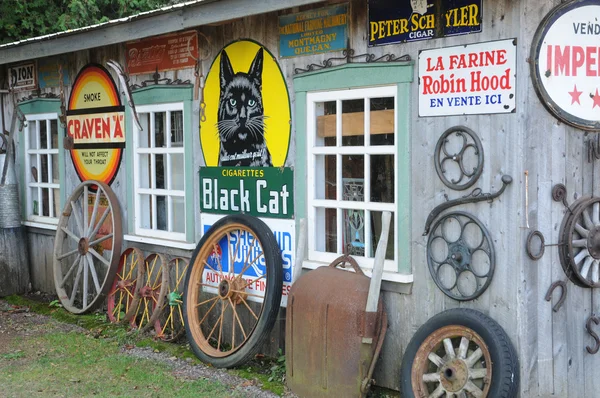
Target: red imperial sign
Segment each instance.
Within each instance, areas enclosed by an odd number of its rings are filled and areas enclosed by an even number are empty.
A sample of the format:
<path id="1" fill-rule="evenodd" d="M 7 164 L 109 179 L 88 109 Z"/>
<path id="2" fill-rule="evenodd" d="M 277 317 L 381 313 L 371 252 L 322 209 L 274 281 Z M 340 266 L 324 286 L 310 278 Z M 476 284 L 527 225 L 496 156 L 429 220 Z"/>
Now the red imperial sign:
<path id="1" fill-rule="evenodd" d="M 196 31 L 187 31 L 179 33 L 156 37 L 148 39 L 127 43 L 126 48 L 127 67 L 130 74 L 136 74 L 151 73 L 157 71 L 166 71 L 187 68 L 195 66 L 196 59 L 198 59 L 198 40 Z"/>
<path id="2" fill-rule="evenodd" d="M 531 53 L 531 73 L 535 89 L 542 102 L 551 113 L 568 124 L 587 130 L 600 131 L 600 5 L 598 1 L 585 0 L 563 3 L 551 11 L 542 22 L 534 37 Z"/>

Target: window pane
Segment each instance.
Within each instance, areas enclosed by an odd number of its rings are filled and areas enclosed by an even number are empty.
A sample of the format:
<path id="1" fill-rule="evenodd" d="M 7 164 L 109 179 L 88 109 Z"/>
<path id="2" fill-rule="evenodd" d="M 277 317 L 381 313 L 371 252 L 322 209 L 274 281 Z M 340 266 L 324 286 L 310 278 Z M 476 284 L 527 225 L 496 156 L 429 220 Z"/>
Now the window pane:
<path id="1" fill-rule="evenodd" d="M 58 147 L 58 124 L 56 119 L 54 119 L 50 121 L 51 131 L 51 149 L 57 149 Z"/>
<path id="2" fill-rule="evenodd" d="M 156 196 L 157 216 L 157 229 L 166 231 L 168 226 L 167 221 L 167 200 L 166 196 Z"/>
<path id="3" fill-rule="evenodd" d="M 169 114 L 171 114 L 171 134 L 170 138 L 172 147 L 179 147 L 183 146 L 183 111 L 173 111 Z"/>
<path id="4" fill-rule="evenodd" d="M 159 155 L 155 155 L 155 166 L 156 180 L 156 184 L 155 188 L 159 189 L 163 189 L 166 187 L 165 182 L 165 161 L 166 155 L 162 154 L 157 154 Z"/>
<path id="5" fill-rule="evenodd" d="M 38 140 L 37 136 L 39 129 L 38 124 L 39 126 L 40 121 L 39 120 L 37 121 L 30 121 L 28 124 L 28 131 L 29 137 L 28 135 L 29 143 L 29 149 L 38 149 Z"/>
<path id="6" fill-rule="evenodd" d="M 360 146 L 364 145 L 364 99 L 359 99 L 342 101 L 342 146 Z"/>
<path id="7" fill-rule="evenodd" d="M 318 155 L 314 157 L 316 158 L 315 168 L 316 178 L 315 195 L 315 199 L 327 199 L 336 200 L 336 155 Z"/>
<path id="8" fill-rule="evenodd" d="M 326 252 L 337 253 L 337 210 L 332 208 L 316 208 L 316 217 L 315 221 L 316 225 L 316 250 Z"/>
<path id="9" fill-rule="evenodd" d="M 139 181 L 140 188 L 150 188 L 150 172 L 151 168 L 150 159 L 150 155 L 146 154 L 140 154 L 139 157 Z"/>
<path id="10" fill-rule="evenodd" d="M 343 210 L 344 218 L 344 247 L 347 252 L 352 255 L 361 256 L 365 256 L 365 238 L 364 234 L 365 224 L 365 219 L 364 210 L 356 210 L 346 209 Z"/>
<path id="11" fill-rule="evenodd" d="M 317 128 L 317 135 L 315 138 L 315 146 L 336 146 L 336 101 L 330 101 L 326 102 L 315 103 L 315 108 Z"/>
<path id="12" fill-rule="evenodd" d="M 150 147 L 150 142 L 149 138 L 151 133 L 150 130 L 150 113 L 141 113 L 138 114 L 143 131 L 139 131 L 139 137 L 138 148 L 146 148 Z"/>
<path id="13" fill-rule="evenodd" d="M 45 120 L 40 120 L 39 123 L 39 129 L 40 149 L 47 149 L 48 147 L 48 142 L 47 137 L 48 139 L 47 132 L 47 121 Z"/>
<path id="14" fill-rule="evenodd" d="M 39 215 L 39 206 L 38 189 L 36 188 L 30 188 L 29 193 L 30 191 L 29 200 L 30 198 L 30 203 L 29 203 L 31 214 L 35 215 Z"/>
<path id="15" fill-rule="evenodd" d="M 40 177 L 38 171 L 38 165 L 37 160 L 39 155 L 30 155 L 29 158 L 30 173 L 29 177 L 29 181 L 35 183 L 39 182 L 38 178 Z"/>
<path id="16" fill-rule="evenodd" d="M 370 201 L 375 202 L 394 203 L 395 172 L 394 155 L 371 155 L 371 186 Z"/>
<path id="17" fill-rule="evenodd" d="M 171 164 L 171 189 L 176 190 L 184 190 L 184 154 L 170 154 Z"/>
<path id="18" fill-rule="evenodd" d="M 171 197 L 173 206 L 173 232 L 185 233 L 185 206 L 184 197 Z"/>
<path id="19" fill-rule="evenodd" d="M 371 219 L 371 231 L 372 241 L 369 252 L 369 257 L 374 257 L 376 250 L 380 237 L 382 229 L 382 212 L 374 212 L 369 212 Z M 392 214 L 388 236 L 388 240 L 386 252 L 385 259 L 390 260 L 394 260 L 394 245 L 395 239 L 394 216 L 393 212 Z"/>
<path id="20" fill-rule="evenodd" d="M 140 214 L 139 225 L 141 228 L 150 229 L 152 228 L 151 213 L 152 215 L 151 195 L 139 195 L 140 203 Z"/>
<path id="21" fill-rule="evenodd" d="M 42 215 L 46 217 L 49 217 L 49 189 L 47 188 L 43 188 L 42 191 L 42 204 L 41 202 L 42 210 Z"/>
<path id="22" fill-rule="evenodd" d="M 155 125 L 154 126 L 154 138 L 155 140 L 154 147 L 166 147 L 165 138 L 165 132 L 166 128 L 165 127 L 166 123 L 165 114 L 164 112 L 154 113 L 155 120 L 154 121 Z"/>
<path id="23" fill-rule="evenodd" d="M 394 117 L 394 97 L 387 97 L 383 98 L 370 98 L 370 145 L 394 145 L 395 118 Z"/>
<path id="24" fill-rule="evenodd" d="M 56 154 L 52 155 L 48 155 L 51 157 L 52 165 L 52 182 L 55 183 L 59 183 L 59 174 L 58 157 L 60 157 Z"/>
<path id="25" fill-rule="evenodd" d="M 348 178 L 364 178 L 364 155 L 342 155 L 342 169 L 343 177 Z"/>
<path id="26" fill-rule="evenodd" d="M 58 189 L 50 189 L 53 199 L 53 212 L 52 217 L 58 217 L 60 213 L 60 190 Z"/>
<path id="27" fill-rule="evenodd" d="M 49 171 L 48 168 L 48 159 L 49 155 L 40 155 L 41 161 L 41 170 L 42 168 L 41 175 L 41 182 L 48 182 Z"/>

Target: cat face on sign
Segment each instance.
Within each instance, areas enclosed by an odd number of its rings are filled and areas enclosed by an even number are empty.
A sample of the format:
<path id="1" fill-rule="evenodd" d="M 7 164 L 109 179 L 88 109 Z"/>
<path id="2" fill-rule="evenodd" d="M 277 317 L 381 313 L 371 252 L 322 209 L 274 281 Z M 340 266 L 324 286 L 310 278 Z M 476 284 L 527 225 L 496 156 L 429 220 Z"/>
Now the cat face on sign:
<path id="1" fill-rule="evenodd" d="M 217 125 L 220 141 L 219 166 L 272 166 L 271 157 L 266 144 L 264 136 L 265 130 L 262 91 L 263 49 L 260 47 L 247 73 L 243 72 L 234 73 L 230 60 L 225 50 L 221 52 L 220 69 L 220 92 Z"/>

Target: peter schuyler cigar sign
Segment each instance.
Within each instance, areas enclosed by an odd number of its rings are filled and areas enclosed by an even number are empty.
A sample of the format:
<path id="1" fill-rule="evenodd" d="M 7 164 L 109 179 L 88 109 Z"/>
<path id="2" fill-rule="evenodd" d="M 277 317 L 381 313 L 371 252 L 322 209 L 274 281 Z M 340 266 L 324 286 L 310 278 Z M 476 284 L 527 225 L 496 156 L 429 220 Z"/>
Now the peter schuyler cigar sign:
<path id="1" fill-rule="evenodd" d="M 419 116 L 431 116 L 477 114 L 508 113 L 515 111 L 516 73 L 516 39 L 496 41 L 422 51 L 419 55 Z"/>

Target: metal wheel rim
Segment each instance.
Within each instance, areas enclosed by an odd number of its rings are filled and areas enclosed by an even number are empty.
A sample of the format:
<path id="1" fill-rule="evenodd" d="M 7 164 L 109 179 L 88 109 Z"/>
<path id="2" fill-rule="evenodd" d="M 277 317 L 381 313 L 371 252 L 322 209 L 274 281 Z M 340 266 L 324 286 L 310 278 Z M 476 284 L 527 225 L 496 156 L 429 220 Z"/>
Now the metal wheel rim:
<path id="1" fill-rule="evenodd" d="M 122 242 L 122 227 L 120 206 L 115 194 L 106 183 L 90 180 L 81 183 L 67 200 L 59 219 L 54 246 L 53 269 L 56 292 L 64 308 L 75 314 L 87 313 L 99 307 L 110 288 L 118 268 Z M 92 206 L 90 215 L 90 195 L 95 195 Z M 107 221 L 110 226 L 107 231 L 103 231 L 103 226 Z M 83 210 L 83 203 L 88 203 L 87 212 Z"/>
<path id="2" fill-rule="evenodd" d="M 166 268 L 169 270 L 169 283 L 166 295 L 165 303 L 163 304 L 158 323 L 157 337 L 165 341 L 174 341 L 181 337 L 185 331 L 185 326 L 183 314 L 183 300 L 185 277 L 190 262 L 186 259 L 177 257 L 171 260 Z"/>
<path id="3" fill-rule="evenodd" d="M 483 170 L 483 148 L 480 140 L 476 133 L 467 127 L 461 126 L 455 126 L 445 131 L 437 142 L 434 154 L 434 163 L 438 176 L 445 185 L 452 189 L 459 190 L 467 189 L 475 183 L 481 175 Z M 445 145 L 448 141 L 448 137 L 453 133 L 463 139 L 463 144 L 459 152 L 451 154 L 446 151 Z M 462 161 L 462 157 L 468 148 L 473 148 L 477 157 L 477 164 L 474 169 L 470 172 L 466 170 Z M 457 163 L 461 172 L 458 180 L 450 180 L 446 178 L 444 164 L 447 161 L 453 161 Z M 469 136 L 474 143 L 469 143 L 465 135 Z M 460 184 L 464 177 L 468 178 L 466 182 Z"/>
<path id="4" fill-rule="evenodd" d="M 431 398 L 442 397 L 471 398 L 471 397 L 487 397 L 491 385 L 493 365 L 488 347 L 479 334 L 467 327 L 456 325 L 449 325 L 436 330 L 425 339 L 418 349 L 411 371 L 411 378 L 414 395 L 419 397 L 426 396 Z"/>
<path id="5" fill-rule="evenodd" d="M 429 236 L 427 248 L 427 257 L 430 273 L 434 281 L 440 290 L 449 297 L 459 301 L 465 301 L 472 300 L 480 296 L 489 286 L 492 280 L 495 268 L 495 250 L 489 232 L 477 218 L 465 212 L 457 211 L 445 215 L 436 222 Z M 470 247 L 463 238 L 465 228 L 471 224 L 476 226 L 481 231 L 481 241 L 477 247 Z M 450 219 L 454 219 L 459 223 L 461 230 L 459 238 L 455 241 L 450 242 L 444 235 L 443 228 L 444 223 Z M 482 252 L 489 258 L 489 268 L 486 273 L 477 272 L 472 266 L 473 254 Z M 470 294 L 462 292 L 459 283 L 460 276 L 469 272 L 475 277 L 476 287 L 475 291 Z M 446 243 L 448 251 L 446 258 L 438 261 L 432 253 L 432 243 L 440 238 Z M 443 266 L 448 266 L 455 271 L 455 282 L 449 287 L 444 284 L 439 274 Z M 466 260 L 459 260 L 454 257 L 460 254 L 464 256 Z M 469 260 L 467 264 L 467 254 Z"/>
<path id="6" fill-rule="evenodd" d="M 115 276 L 113 284 L 107 298 L 107 316 L 110 322 L 115 323 L 130 319 L 133 313 L 133 308 L 132 304 L 136 290 L 137 282 L 140 275 L 140 271 L 139 266 L 143 260 L 143 254 L 138 248 L 127 248 L 121 255 L 117 272 Z"/>
<path id="7" fill-rule="evenodd" d="M 223 226 L 215 231 L 200 249 L 192 266 L 188 291 L 189 303 L 187 307 L 188 327 L 192 335 L 191 337 L 206 355 L 222 358 L 231 355 L 240 350 L 251 337 L 262 315 L 265 305 L 264 296 L 249 294 L 243 296 L 237 292 L 246 291 L 246 287 L 268 277 L 266 273 L 261 277 L 244 282 L 242 276 L 251 265 L 264 256 L 262 245 L 254 235 L 249 227 L 239 223 L 232 223 Z M 260 254 L 251 260 L 246 256 L 243 267 L 236 277 L 230 269 L 226 275 L 220 267 L 221 261 L 218 255 L 213 258 L 209 265 L 208 259 L 216 252 L 222 239 L 227 239 L 227 244 L 231 247 L 231 235 L 232 231 L 243 231 L 254 236 L 253 242 L 260 250 Z M 222 281 L 226 278 L 237 284 L 234 288 L 230 290 L 233 294 L 229 296 L 214 293 L 212 298 L 205 299 L 207 292 L 202 293 L 205 288 L 217 290 L 214 286 L 204 282 L 204 270 L 210 270 L 218 274 Z M 223 334 L 223 321 L 227 313 L 230 317 L 232 324 L 231 332 L 233 344 L 222 340 Z M 249 329 L 242 326 L 238 313 L 240 308 L 248 313 L 254 320 L 253 324 Z M 246 298 L 252 296 L 263 297 L 259 312 L 252 310 Z M 237 345 L 235 339 L 237 329 L 243 334 L 243 340 Z M 218 320 L 211 322 L 209 315 L 215 316 L 217 312 L 212 313 L 217 306 L 218 315 Z M 237 255 L 240 239 L 234 250 L 229 250 L 230 256 Z M 201 316 L 199 311 L 205 311 Z M 227 311 L 231 308 L 235 310 Z"/>
<path id="8" fill-rule="evenodd" d="M 163 254 L 154 253 L 144 258 L 143 269 L 141 273 L 139 286 L 136 290 L 132 306 L 135 310 L 130 320 L 130 326 L 141 331 L 146 331 L 152 327 L 158 330 L 157 322 L 160 310 L 163 305 L 168 284 L 168 273 L 165 268 L 167 263 Z"/>
<path id="9" fill-rule="evenodd" d="M 575 210 L 568 225 L 568 228 L 564 237 L 567 244 L 566 248 L 568 256 L 568 268 L 581 284 L 586 287 L 600 287 L 600 198 L 594 197 L 581 203 Z"/>
<path id="10" fill-rule="evenodd" d="M 568 245 L 567 243 L 569 239 L 569 233 L 575 213 L 578 211 L 581 206 L 591 199 L 589 195 L 578 199 L 569 206 L 561 223 L 561 226 L 559 230 L 560 244 L 558 247 L 560 263 L 567 277 L 574 283 L 579 286 L 584 286 L 577 276 L 574 275 L 574 271 L 571 266 L 570 255 Z"/>

